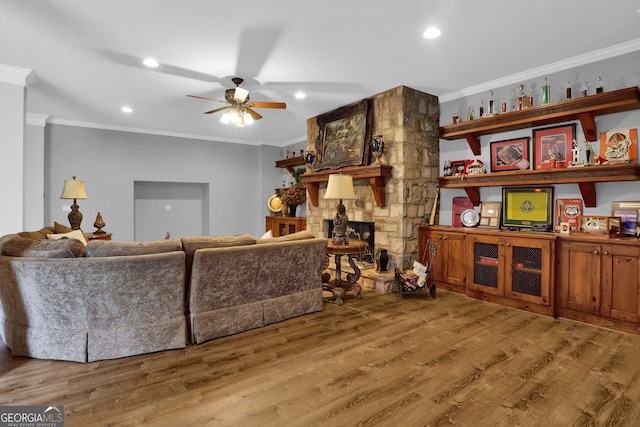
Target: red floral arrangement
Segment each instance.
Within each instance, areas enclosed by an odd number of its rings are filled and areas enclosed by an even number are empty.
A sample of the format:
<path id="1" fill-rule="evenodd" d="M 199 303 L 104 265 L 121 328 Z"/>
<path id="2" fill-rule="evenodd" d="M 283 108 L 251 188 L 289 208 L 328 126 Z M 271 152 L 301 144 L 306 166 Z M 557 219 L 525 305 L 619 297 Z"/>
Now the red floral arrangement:
<path id="1" fill-rule="evenodd" d="M 298 205 L 306 203 L 306 189 L 297 187 L 292 187 L 288 188 L 279 190 L 279 195 L 284 205 Z"/>

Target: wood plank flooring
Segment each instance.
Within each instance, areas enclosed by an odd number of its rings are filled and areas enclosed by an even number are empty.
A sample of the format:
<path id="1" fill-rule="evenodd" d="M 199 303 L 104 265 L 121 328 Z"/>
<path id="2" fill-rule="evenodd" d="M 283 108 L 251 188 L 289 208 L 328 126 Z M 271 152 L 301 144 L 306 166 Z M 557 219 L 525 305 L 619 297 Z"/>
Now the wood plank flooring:
<path id="1" fill-rule="evenodd" d="M 439 289 L 437 299 L 401 298 L 393 294 L 382 295 L 365 291 L 362 301 L 347 293 L 344 305 L 338 307 L 326 300 L 323 311 L 184 349 L 87 364 L 13 357 L 5 346 L 0 347 L 0 405 L 65 405 L 65 426 L 416 426 L 640 426 L 640 336 L 545 317 L 475 300 Z"/>

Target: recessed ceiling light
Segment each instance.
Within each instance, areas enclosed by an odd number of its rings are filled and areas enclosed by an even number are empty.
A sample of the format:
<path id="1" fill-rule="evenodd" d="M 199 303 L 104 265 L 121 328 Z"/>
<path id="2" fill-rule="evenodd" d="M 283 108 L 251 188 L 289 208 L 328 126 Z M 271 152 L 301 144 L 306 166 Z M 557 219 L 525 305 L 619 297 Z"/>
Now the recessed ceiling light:
<path id="1" fill-rule="evenodd" d="M 121 108 L 121 111 L 125 113 L 131 113 L 133 111 L 131 107 L 127 106 L 125 106 Z"/>
<path id="2" fill-rule="evenodd" d="M 298 92 L 293 96 L 298 99 L 302 99 L 306 98 L 306 94 L 302 92 Z"/>
<path id="3" fill-rule="evenodd" d="M 438 38 L 441 34 L 441 30 L 435 27 L 430 27 L 423 33 L 423 37 L 429 39 Z"/>
<path id="4" fill-rule="evenodd" d="M 143 63 L 144 65 L 151 68 L 155 68 L 159 66 L 159 64 L 155 59 L 151 58 L 148 58 L 143 61 Z"/>

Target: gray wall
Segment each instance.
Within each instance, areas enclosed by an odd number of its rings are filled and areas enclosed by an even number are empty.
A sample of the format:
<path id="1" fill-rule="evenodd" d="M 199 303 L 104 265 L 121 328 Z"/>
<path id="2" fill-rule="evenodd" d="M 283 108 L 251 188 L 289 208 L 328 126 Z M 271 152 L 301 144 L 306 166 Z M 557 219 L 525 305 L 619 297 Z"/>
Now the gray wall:
<path id="1" fill-rule="evenodd" d="M 603 76 L 605 92 L 640 85 L 640 50 L 610 58 L 579 65 L 547 74 L 551 90 L 551 99 L 557 101 L 563 100 L 567 79 L 572 82 L 573 97 L 580 96 L 580 82 L 585 79 L 590 80 L 589 94 L 595 94 L 595 78 L 598 74 Z M 494 88 L 496 100 L 499 108 L 502 97 L 506 97 L 510 112 L 516 103 L 519 83 L 524 83 L 527 96 L 532 88 L 536 105 L 540 105 L 541 97 L 541 88 L 544 84 L 542 69 L 538 77 L 519 81 L 512 78 L 506 79 L 494 87 L 486 86 L 482 92 L 467 95 L 441 103 L 441 125 L 452 124 L 451 118 L 454 107 L 458 107 L 460 117 L 466 119 L 467 106 L 474 106 L 477 117 L 480 100 L 484 100 L 485 110 L 488 103 L 489 89 Z M 472 153 L 465 139 L 452 141 L 440 140 L 440 174 L 443 174 L 443 161 L 478 158 L 489 168 L 490 162 L 489 146 L 491 142 L 529 136 L 532 137 L 532 129 L 524 129 L 516 131 L 481 136 L 481 155 L 476 157 Z M 591 215 L 611 215 L 611 201 L 640 201 L 640 184 L 635 182 L 597 183 L 597 207 L 585 209 L 585 213 Z M 627 112 L 596 117 L 596 122 L 598 133 L 615 129 L 640 128 L 640 109 Z M 466 197 L 464 190 L 442 189 L 440 201 L 440 224 L 452 225 L 452 197 Z M 555 198 L 580 198 L 581 194 L 576 184 L 555 185 Z M 481 201 L 500 201 L 502 196 L 500 187 L 481 188 Z M 576 132 L 584 160 L 584 138 L 579 121 L 566 123 L 578 123 Z M 593 144 L 596 149 L 599 144 Z"/>
<path id="2" fill-rule="evenodd" d="M 268 197 L 281 183 L 282 172 L 273 166 L 280 155 L 280 147 L 243 145 L 124 132 L 58 125 L 47 125 L 45 130 L 44 181 L 44 225 L 55 222 L 68 223 L 63 207 L 70 205 L 69 201 L 59 199 L 64 180 L 74 176 L 84 181 L 89 199 L 77 201 L 84 216 L 82 227 L 85 232 L 94 231 L 93 224 L 98 211 L 106 223 L 104 230 L 114 234 L 113 238 L 122 241 L 134 240 L 134 181 L 147 181 L 177 183 L 204 183 L 209 185 L 209 231 L 211 235 L 250 233 L 258 237 L 264 232 L 264 216 L 269 214 L 266 204 Z"/>

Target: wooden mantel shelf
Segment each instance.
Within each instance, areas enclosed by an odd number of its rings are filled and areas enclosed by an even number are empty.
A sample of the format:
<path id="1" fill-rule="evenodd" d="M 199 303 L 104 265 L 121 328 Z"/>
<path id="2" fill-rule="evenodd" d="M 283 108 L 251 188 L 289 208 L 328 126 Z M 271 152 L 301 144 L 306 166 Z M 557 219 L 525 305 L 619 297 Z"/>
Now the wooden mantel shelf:
<path id="1" fill-rule="evenodd" d="M 497 186 L 528 186 L 577 183 L 586 207 L 596 207 L 596 182 L 640 181 L 640 164 L 621 164 L 567 168 L 491 173 L 474 175 L 438 177 L 439 188 L 463 188 L 474 205 L 478 205 L 480 201 L 479 188 Z"/>
<path id="2" fill-rule="evenodd" d="M 636 86 L 619 90 L 542 105 L 525 109 L 443 126 L 439 128 L 439 138 L 447 140 L 466 139 L 474 155 L 480 155 L 480 136 L 490 134 L 503 132 L 574 120 L 579 120 L 581 124 L 585 138 L 589 141 L 597 141 L 598 135 L 595 119 L 596 116 L 640 109 L 640 88 Z"/>
<path id="3" fill-rule="evenodd" d="M 346 174 L 350 175 L 355 179 L 368 179 L 376 202 L 377 206 L 384 207 L 386 203 L 386 196 L 385 189 L 386 177 L 392 176 L 392 166 L 380 164 L 375 165 L 365 166 L 348 167 L 337 170 L 328 169 L 310 173 L 301 174 L 301 182 L 306 184 L 308 193 L 313 206 L 318 206 L 319 190 L 319 184 L 328 181 L 330 174 Z"/>

